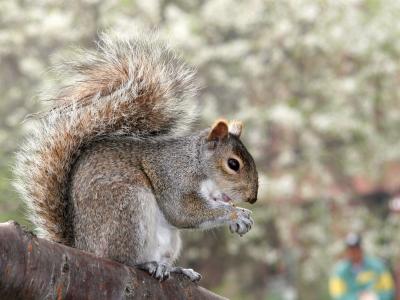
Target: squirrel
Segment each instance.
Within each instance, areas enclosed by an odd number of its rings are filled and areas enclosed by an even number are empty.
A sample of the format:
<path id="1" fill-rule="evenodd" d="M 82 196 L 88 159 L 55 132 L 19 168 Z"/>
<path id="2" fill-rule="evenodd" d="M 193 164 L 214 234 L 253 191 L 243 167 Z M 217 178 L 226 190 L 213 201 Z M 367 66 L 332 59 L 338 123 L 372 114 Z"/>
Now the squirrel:
<path id="1" fill-rule="evenodd" d="M 193 132 L 192 126 L 199 115 L 195 98 L 198 89 L 194 69 L 190 67 L 167 45 L 154 34 L 140 35 L 133 38 L 123 38 L 102 34 L 95 50 L 82 50 L 61 68 L 62 75 L 70 79 L 69 84 L 60 87 L 52 97 L 54 105 L 40 114 L 34 130 L 17 153 L 15 169 L 15 185 L 28 209 L 28 216 L 41 237 L 143 269 L 160 281 L 168 278 L 172 272 L 182 273 L 194 281 L 200 280 L 201 275 L 193 270 L 173 266 L 181 249 L 180 229 L 206 229 L 227 225 L 231 232 L 242 235 L 248 232 L 253 224 L 250 210 L 234 206 L 234 202 L 241 201 L 253 203 L 257 200 L 258 176 L 254 160 L 240 139 L 243 124 L 238 121 L 217 120 L 210 128 Z"/>

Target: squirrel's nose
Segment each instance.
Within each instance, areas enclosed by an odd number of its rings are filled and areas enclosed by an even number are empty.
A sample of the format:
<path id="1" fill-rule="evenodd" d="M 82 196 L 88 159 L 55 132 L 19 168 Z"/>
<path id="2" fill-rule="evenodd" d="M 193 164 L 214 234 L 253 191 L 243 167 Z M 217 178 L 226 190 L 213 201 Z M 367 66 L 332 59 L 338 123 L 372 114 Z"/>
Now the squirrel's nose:
<path id="1" fill-rule="evenodd" d="M 257 185 L 257 188 L 253 189 L 253 190 L 247 200 L 247 202 L 251 203 L 252 204 L 256 202 L 257 201 L 258 187 Z"/>
<path id="2" fill-rule="evenodd" d="M 257 201 L 257 197 L 253 197 L 255 198 L 248 198 L 247 202 L 249 202 L 251 204 L 255 203 Z"/>

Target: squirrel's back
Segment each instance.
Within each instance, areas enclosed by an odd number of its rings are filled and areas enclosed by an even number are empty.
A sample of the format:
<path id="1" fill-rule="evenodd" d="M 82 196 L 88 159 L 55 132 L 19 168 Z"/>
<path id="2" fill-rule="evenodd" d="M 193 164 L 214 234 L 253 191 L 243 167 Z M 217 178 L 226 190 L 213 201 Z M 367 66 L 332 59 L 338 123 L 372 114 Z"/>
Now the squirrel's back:
<path id="1" fill-rule="evenodd" d="M 68 206 L 68 185 L 71 168 L 83 147 L 102 137 L 117 136 L 133 136 L 139 139 L 163 139 L 180 136 L 186 133 L 197 116 L 195 102 L 191 100 L 197 88 L 193 80 L 194 71 L 185 65 L 177 55 L 152 34 L 131 39 L 112 38 L 103 34 L 96 51 L 81 51 L 73 61 L 65 64 L 62 70 L 63 77 L 67 73 L 71 81 L 53 97 L 54 105 L 49 111 L 42 114 L 34 130 L 18 153 L 15 170 L 16 178 L 15 184 L 29 210 L 29 217 L 38 228 L 41 234 L 55 241 L 70 244 L 73 239 Z"/>

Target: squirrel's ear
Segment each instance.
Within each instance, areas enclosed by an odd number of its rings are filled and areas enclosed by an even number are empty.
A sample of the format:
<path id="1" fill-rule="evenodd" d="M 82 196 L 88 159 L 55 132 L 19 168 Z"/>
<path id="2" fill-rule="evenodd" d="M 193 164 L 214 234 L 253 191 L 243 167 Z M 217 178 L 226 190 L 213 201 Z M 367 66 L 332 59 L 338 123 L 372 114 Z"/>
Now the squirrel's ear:
<path id="1" fill-rule="evenodd" d="M 208 141 L 214 141 L 226 138 L 227 137 L 229 132 L 228 128 L 228 124 L 226 120 L 220 119 L 222 120 L 217 120 L 212 127 L 210 132 L 207 138 Z"/>
<path id="2" fill-rule="evenodd" d="M 234 121 L 230 121 L 228 127 L 230 135 L 231 134 L 237 137 L 238 138 L 240 138 L 241 132 L 242 132 L 243 124 L 241 121 L 233 120 Z"/>

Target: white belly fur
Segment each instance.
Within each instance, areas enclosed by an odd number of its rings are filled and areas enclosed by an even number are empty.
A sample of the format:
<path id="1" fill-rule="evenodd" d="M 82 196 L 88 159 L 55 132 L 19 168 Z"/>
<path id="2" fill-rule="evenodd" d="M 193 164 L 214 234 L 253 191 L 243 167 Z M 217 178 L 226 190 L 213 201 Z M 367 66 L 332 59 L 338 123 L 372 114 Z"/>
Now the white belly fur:
<path id="1" fill-rule="evenodd" d="M 155 198 L 152 192 L 146 189 L 139 191 L 138 196 L 143 207 L 141 208 L 146 212 L 143 217 L 147 216 L 147 220 L 143 220 L 150 226 L 145 226 L 140 230 L 147 231 L 144 235 L 147 239 L 146 246 L 143 250 L 143 255 L 138 259 L 138 263 L 142 263 L 154 261 L 168 264 L 172 264 L 178 257 L 181 247 L 181 241 L 179 231 L 177 228 L 168 223 L 159 207 Z"/>
<path id="2" fill-rule="evenodd" d="M 157 208 L 156 213 L 157 226 L 156 229 L 156 243 L 155 260 L 159 262 L 171 264 L 176 260 L 179 254 L 181 247 L 181 241 L 180 237 L 179 230 L 168 223 L 164 216 L 162 212 Z"/>

